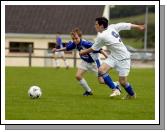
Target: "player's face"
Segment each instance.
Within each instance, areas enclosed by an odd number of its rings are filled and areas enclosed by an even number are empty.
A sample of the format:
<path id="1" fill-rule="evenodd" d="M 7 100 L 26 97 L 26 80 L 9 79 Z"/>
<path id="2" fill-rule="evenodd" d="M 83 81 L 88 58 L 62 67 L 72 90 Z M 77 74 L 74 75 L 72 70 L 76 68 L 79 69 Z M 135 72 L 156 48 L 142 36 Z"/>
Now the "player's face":
<path id="1" fill-rule="evenodd" d="M 96 21 L 95 24 L 95 28 L 97 32 L 100 32 L 100 24 L 99 26 L 98 21 Z"/>
<path id="2" fill-rule="evenodd" d="M 75 35 L 71 35 L 72 39 L 75 44 L 79 44 L 80 42 L 80 38 L 76 33 Z"/>

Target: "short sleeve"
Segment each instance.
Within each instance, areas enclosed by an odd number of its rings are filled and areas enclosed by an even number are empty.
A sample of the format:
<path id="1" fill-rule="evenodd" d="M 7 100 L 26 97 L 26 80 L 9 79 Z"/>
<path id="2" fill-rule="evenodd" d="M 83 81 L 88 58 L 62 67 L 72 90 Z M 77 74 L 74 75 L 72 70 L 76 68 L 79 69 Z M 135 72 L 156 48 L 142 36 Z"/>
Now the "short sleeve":
<path id="1" fill-rule="evenodd" d="M 73 42 L 69 41 L 66 46 L 66 50 L 68 51 L 72 50 L 76 48 L 76 46 Z"/>
<path id="2" fill-rule="evenodd" d="M 86 48 L 89 48 L 94 44 L 88 41 L 85 41 L 81 44 Z"/>
<path id="3" fill-rule="evenodd" d="M 110 25 L 115 28 L 114 29 L 118 32 L 122 30 L 130 30 L 131 28 L 131 23 L 118 23 L 116 24 Z M 110 27 L 110 26 L 109 25 L 109 27 Z"/>

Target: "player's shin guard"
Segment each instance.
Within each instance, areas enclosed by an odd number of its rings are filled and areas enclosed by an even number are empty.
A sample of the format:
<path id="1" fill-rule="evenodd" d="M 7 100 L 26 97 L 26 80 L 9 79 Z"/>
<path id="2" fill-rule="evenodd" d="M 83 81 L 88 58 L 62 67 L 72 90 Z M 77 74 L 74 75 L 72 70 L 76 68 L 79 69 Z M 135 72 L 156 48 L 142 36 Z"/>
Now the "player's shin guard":
<path id="1" fill-rule="evenodd" d="M 123 86 L 126 91 L 129 95 L 134 96 L 135 93 L 134 92 L 132 86 L 128 83 L 127 82 L 125 86 Z"/>
<path id="2" fill-rule="evenodd" d="M 108 85 L 108 87 L 112 89 L 116 89 L 116 87 L 108 73 L 106 73 L 100 76 L 104 77 L 103 78 L 106 85 Z"/>

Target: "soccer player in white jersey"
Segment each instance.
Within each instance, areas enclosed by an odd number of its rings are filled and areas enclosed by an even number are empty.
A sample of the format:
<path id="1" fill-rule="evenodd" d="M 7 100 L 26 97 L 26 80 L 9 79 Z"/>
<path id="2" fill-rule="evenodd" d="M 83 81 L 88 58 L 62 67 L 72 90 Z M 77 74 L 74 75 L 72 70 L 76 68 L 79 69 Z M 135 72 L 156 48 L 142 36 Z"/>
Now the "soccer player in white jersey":
<path id="1" fill-rule="evenodd" d="M 128 94 L 123 98 L 126 99 L 132 99 L 136 97 L 136 94 L 127 79 L 130 69 L 130 53 L 127 49 L 124 44 L 121 40 L 119 33 L 119 31 L 124 30 L 129 30 L 133 28 L 140 30 L 144 30 L 144 25 L 139 25 L 128 23 L 124 23 L 112 24 L 108 26 L 108 20 L 104 17 L 97 17 L 95 23 L 95 28 L 98 33 L 97 37 L 95 40 L 95 42 L 91 48 L 83 50 L 80 51 L 80 55 L 83 55 L 97 50 L 104 46 L 111 52 L 108 57 L 99 68 L 99 72 L 100 74 L 103 78 L 106 84 L 112 89 L 112 93 L 110 95 L 111 97 L 120 95 L 120 91 L 116 88 L 111 78 L 108 73 L 108 72 L 111 68 L 115 68 L 118 71 L 119 75 L 119 81 L 120 85 L 124 87 L 125 90 Z"/>

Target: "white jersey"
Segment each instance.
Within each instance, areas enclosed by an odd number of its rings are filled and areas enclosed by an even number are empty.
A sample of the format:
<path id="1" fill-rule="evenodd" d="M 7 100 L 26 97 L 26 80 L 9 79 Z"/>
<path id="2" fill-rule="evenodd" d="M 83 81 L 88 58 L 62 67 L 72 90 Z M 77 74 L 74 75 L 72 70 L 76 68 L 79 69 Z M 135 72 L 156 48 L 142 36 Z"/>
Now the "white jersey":
<path id="1" fill-rule="evenodd" d="M 122 60 L 125 59 L 130 58 L 130 53 L 125 46 L 121 40 L 120 36 L 119 35 L 119 31 L 124 30 L 130 30 L 131 28 L 131 23 L 119 23 L 117 24 L 113 24 L 109 26 L 108 27 L 108 28 L 101 33 L 98 33 L 96 40 L 95 38 L 95 42 L 92 46 L 92 49 L 95 50 L 99 50 L 101 47 L 106 46 L 108 51 L 112 52 L 109 54 L 114 58 L 118 60 Z"/>

